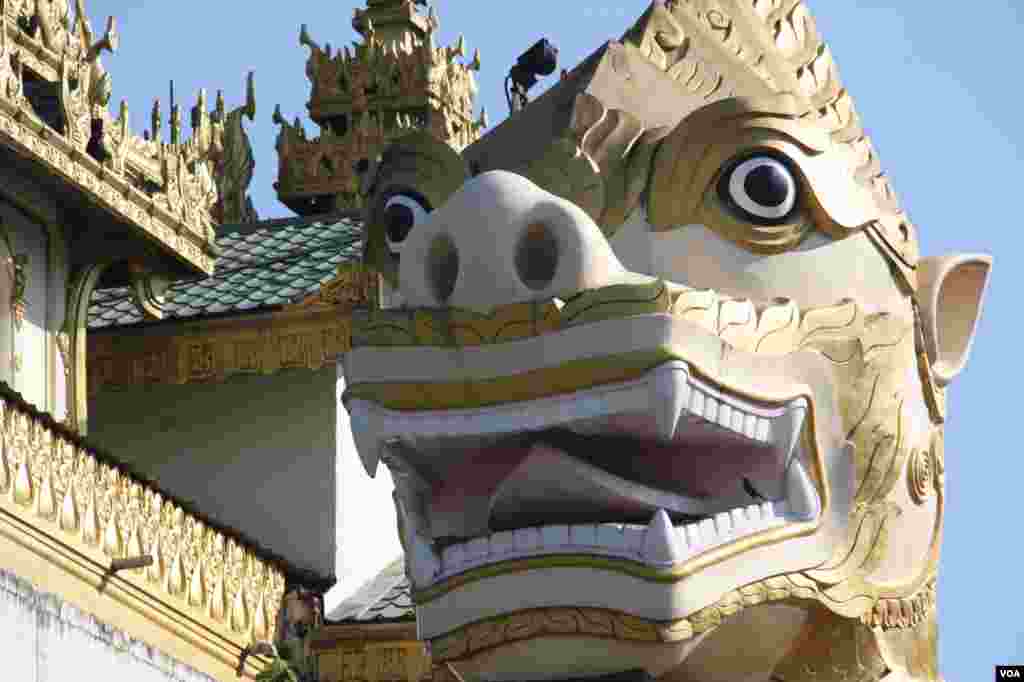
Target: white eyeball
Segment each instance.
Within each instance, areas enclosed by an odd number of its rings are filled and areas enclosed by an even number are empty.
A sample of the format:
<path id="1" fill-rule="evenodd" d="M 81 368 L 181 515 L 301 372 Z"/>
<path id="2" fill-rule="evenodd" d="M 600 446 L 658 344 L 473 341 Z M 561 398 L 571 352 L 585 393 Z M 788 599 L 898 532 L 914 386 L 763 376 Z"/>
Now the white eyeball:
<path id="1" fill-rule="evenodd" d="M 408 194 L 396 194 L 387 199 L 381 212 L 381 220 L 384 227 L 387 246 L 392 253 L 400 254 L 408 235 L 415 226 L 425 221 L 430 209 L 425 205 L 425 201 Z"/>
<path id="2" fill-rule="evenodd" d="M 718 190 L 722 199 L 736 209 L 750 222 L 762 224 L 776 224 L 785 221 L 795 209 L 798 197 L 797 182 L 789 166 L 778 159 L 768 155 L 759 155 L 745 159 L 723 174 Z"/>

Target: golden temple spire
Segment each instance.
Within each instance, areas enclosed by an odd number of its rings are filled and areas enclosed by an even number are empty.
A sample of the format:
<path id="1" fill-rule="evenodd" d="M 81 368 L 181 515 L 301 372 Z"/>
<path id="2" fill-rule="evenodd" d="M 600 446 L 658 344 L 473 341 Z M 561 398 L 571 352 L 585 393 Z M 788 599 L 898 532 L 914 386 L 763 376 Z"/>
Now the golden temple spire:
<path id="1" fill-rule="evenodd" d="M 279 179 L 275 186 L 280 200 L 296 212 L 304 215 L 361 207 L 359 168 L 367 166 L 394 138 L 422 128 L 458 150 L 478 139 L 486 117 L 475 113 L 476 84 L 474 74 L 482 66 L 478 49 L 469 61 L 466 40 L 461 35 L 453 46 L 435 47 L 434 38 L 440 22 L 434 10 L 423 11 L 424 0 L 367 0 L 366 7 L 354 10 L 353 26 L 362 40 L 333 52 L 329 44 L 316 42 L 305 24 L 299 30 L 299 43 L 310 51 L 305 71 L 313 86 L 308 106 L 311 119 L 321 127 L 321 135 L 310 140 L 298 122 L 294 126 L 277 110 L 274 119 L 280 128 L 277 146 L 279 157 Z"/>
<path id="2" fill-rule="evenodd" d="M 432 6 L 425 16 L 417 7 L 428 4 L 423 0 L 367 0 L 367 7 L 363 9 L 355 9 L 352 25 L 357 32 L 369 41 L 371 34 L 375 40 L 387 45 L 396 42 L 402 43 L 406 34 L 412 34 L 414 39 L 423 40 L 430 33 L 437 30 L 438 22 Z"/>

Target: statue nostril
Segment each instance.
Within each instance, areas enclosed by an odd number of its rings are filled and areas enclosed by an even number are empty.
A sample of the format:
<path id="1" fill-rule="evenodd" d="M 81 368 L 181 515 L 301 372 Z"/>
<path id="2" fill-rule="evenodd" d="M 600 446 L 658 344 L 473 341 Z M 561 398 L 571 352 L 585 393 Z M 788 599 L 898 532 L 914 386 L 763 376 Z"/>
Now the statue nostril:
<path id="1" fill-rule="evenodd" d="M 515 266 L 520 279 L 530 289 L 541 290 L 547 287 L 555 277 L 559 261 L 559 250 L 558 243 L 547 224 L 539 221 L 528 226 L 520 236 L 515 255 Z"/>
<path id="2" fill-rule="evenodd" d="M 427 280 L 432 290 L 432 294 L 439 303 L 445 303 L 453 293 L 459 273 L 459 258 L 457 249 L 451 238 L 445 234 L 436 235 L 430 245 L 427 261 Z"/>

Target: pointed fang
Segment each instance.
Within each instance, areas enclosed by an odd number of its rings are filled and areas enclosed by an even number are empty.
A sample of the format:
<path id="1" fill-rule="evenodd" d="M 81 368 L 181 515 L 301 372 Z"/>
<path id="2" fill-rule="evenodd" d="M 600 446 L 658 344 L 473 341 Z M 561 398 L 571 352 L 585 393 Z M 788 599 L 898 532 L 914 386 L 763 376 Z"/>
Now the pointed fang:
<path id="1" fill-rule="evenodd" d="M 771 426 L 773 439 L 773 445 L 780 458 L 780 463 L 783 467 L 788 466 L 798 446 L 808 409 L 807 401 L 801 398 L 789 405 L 785 413 L 774 419 Z"/>
<path id="2" fill-rule="evenodd" d="M 644 558 L 650 561 L 666 564 L 674 563 L 682 558 L 683 553 L 679 540 L 667 514 L 664 509 L 659 509 L 652 518 L 645 532 L 643 551 Z"/>
<path id="3" fill-rule="evenodd" d="M 656 371 L 651 387 L 652 408 L 658 437 L 667 440 L 672 440 L 675 435 L 680 416 L 689 402 L 690 392 L 687 372 L 681 366 L 672 366 Z"/>
<path id="4" fill-rule="evenodd" d="M 820 514 L 821 506 L 817 491 L 810 477 L 799 459 L 793 459 L 787 470 L 786 481 L 786 500 L 789 513 L 795 520 L 804 521 L 812 520 Z"/>
<path id="5" fill-rule="evenodd" d="M 371 478 L 375 478 L 376 473 L 380 459 L 381 451 L 379 442 L 374 434 L 372 427 L 365 415 L 359 414 L 358 411 L 350 413 L 350 425 L 355 447 L 366 472 Z"/>

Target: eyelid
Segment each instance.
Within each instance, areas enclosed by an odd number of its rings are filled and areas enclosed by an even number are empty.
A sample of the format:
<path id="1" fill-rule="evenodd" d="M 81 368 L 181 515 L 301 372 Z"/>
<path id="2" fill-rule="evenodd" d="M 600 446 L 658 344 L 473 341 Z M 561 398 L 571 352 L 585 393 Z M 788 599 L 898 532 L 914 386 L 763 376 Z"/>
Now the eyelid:
<path id="1" fill-rule="evenodd" d="M 403 197 L 408 198 L 418 203 L 421 208 L 428 213 L 433 210 L 431 203 L 423 194 L 410 187 L 399 186 L 390 188 L 382 194 L 378 204 L 381 211 L 386 207 L 393 198 L 398 197 Z"/>
<path id="2" fill-rule="evenodd" d="M 387 223 L 382 225 L 385 242 L 392 253 L 401 253 L 407 240 L 408 235 L 421 223 L 426 219 L 430 211 L 419 198 L 410 192 L 395 192 L 386 198 L 382 198 L 380 213 L 382 219 L 388 208 L 395 205 L 404 206 L 413 213 L 413 221 L 407 232 L 398 241 L 392 240 Z"/>
<path id="3" fill-rule="evenodd" d="M 391 195 L 384 203 L 383 208 L 386 209 L 391 206 L 396 204 L 414 207 L 419 209 L 426 213 L 430 212 L 429 208 L 416 198 L 403 193 Z"/>

